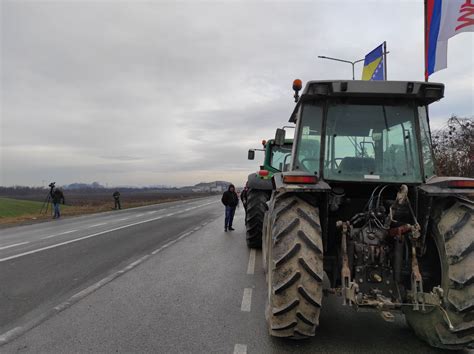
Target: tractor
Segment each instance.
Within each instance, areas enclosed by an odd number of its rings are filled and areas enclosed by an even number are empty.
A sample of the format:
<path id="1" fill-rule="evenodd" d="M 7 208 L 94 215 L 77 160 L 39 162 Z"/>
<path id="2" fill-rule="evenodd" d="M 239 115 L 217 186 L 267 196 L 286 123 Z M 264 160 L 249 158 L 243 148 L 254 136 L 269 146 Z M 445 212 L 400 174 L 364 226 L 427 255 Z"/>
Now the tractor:
<path id="1" fill-rule="evenodd" d="M 271 179 L 274 173 L 283 171 L 289 167 L 292 147 L 292 139 L 287 139 L 279 145 L 275 145 L 274 140 L 262 140 L 263 149 L 250 149 L 248 152 L 248 160 L 254 160 L 255 156 L 255 151 L 263 151 L 265 155 L 263 165 L 260 166 L 260 170 L 248 176 L 247 185 L 248 190 L 246 212 L 246 240 L 248 248 L 260 248 L 262 243 L 262 228 L 265 211 L 267 210 L 267 202 L 270 198 L 272 187 Z"/>
<path id="2" fill-rule="evenodd" d="M 342 304 L 360 311 L 377 310 L 385 321 L 394 321 L 395 313 L 402 313 L 416 335 L 432 346 L 447 349 L 473 348 L 474 341 L 474 178 L 436 177 L 427 107 L 444 96 L 444 85 L 430 82 L 382 81 L 312 81 L 307 83 L 300 97 L 301 81 L 294 80 L 296 106 L 289 120 L 296 124 L 290 167 L 287 171 L 273 174 L 272 192 L 264 218 L 262 255 L 267 282 L 267 297 L 266 317 L 271 335 L 296 339 L 314 336 L 318 328 L 323 296 L 340 296 Z M 277 129 L 274 145 L 284 144 L 285 130 Z"/>

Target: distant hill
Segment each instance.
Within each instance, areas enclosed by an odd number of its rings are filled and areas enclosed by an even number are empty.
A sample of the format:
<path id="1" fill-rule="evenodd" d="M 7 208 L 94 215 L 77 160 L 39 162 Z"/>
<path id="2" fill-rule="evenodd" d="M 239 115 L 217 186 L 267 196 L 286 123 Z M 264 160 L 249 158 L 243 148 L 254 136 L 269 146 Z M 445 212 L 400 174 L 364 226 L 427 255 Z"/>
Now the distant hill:
<path id="1" fill-rule="evenodd" d="M 67 185 L 66 185 L 61 188 L 68 190 L 88 189 L 104 189 L 105 187 L 99 183 L 98 182 L 94 182 L 90 184 L 82 183 L 74 183 Z"/>

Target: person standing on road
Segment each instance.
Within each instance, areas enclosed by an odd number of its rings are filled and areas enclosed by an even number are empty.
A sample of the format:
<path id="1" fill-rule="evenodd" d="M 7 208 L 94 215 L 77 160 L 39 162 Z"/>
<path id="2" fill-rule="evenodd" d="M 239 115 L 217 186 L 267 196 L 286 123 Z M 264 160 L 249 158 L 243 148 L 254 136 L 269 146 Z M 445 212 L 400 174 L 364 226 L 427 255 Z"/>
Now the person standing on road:
<path id="1" fill-rule="evenodd" d="M 235 186 L 231 184 L 226 192 L 224 192 L 221 200 L 225 207 L 225 232 L 235 230 L 232 227 L 233 220 L 236 208 L 238 206 L 239 200 L 238 196 L 235 190 Z"/>
<path id="2" fill-rule="evenodd" d="M 54 214 L 53 219 L 55 219 L 60 218 L 61 214 L 60 213 L 60 209 L 59 205 L 62 201 L 63 206 L 65 204 L 65 200 L 63 192 L 59 189 L 57 188 L 53 188 L 55 189 L 51 189 L 50 193 L 53 205 Z"/>
<path id="3" fill-rule="evenodd" d="M 240 194 L 240 198 L 242 202 L 242 204 L 244 208 L 245 214 L 245 224 L 246 222 L 247 216 L 247 212 L 248 194 L 249 189 L 248 186 L 248 182 L 246 182 L 246 184 L 244 188 Z"/>
<path id="4" fill-rule="evenodd" d="M 120 192 L 118 190 L 113 193 L 114 203 L 115 201 L 115 207 L 114 205 L 115 210 L 119 209 L 120 211 L 121 207 L 120 196 Z"/>

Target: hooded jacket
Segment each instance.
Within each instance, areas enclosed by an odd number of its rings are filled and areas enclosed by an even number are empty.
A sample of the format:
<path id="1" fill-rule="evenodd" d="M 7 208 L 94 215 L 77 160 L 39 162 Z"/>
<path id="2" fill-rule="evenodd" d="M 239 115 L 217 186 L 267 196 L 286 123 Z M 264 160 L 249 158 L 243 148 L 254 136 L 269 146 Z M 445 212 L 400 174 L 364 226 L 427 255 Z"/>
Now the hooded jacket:
<path id="1" fill-rule="evenodd" d="M 224 205 L 227 206 L 231 207 L 235 207 L 238 205 L 239 201 L 237 194 L 235 191 L 235 189 L 234 185 L 229 185 L 228 190 L 225 192 L 224 192 L 221 200 Z M 233 192 L 229 190 L 233 187 L 234 188 L 234 192 Z"/>

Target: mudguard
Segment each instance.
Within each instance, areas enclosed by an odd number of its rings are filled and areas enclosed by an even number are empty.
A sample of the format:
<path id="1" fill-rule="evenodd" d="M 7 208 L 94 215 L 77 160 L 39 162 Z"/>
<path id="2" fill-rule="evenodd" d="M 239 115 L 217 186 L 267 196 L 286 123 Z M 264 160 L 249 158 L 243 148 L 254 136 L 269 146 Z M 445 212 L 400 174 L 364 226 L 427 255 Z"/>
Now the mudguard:
<path id="1" fill-rule="evenodd" d="M 292 172 L 287 172 L 277 173 L 273 175 L 272 181 L 274 189 L 279 190 L 283 190 L 289 192 L 328 192 L 332 189 L 327 182 L 320 180 L 315 184 L 288 184 L 282 181 L 284 176 L 307 176 L 309 172 L 290 171 Z"/>
<path id="2" fill-rule="evenodd" d="M 450 184 L 458 182 L 465 181 L 474 182 L 474 178 L 458 177 L 433 177 L 424 184 L 418 187 L 420 190 L 427 195 L 432 196 L 466 196 L 474 199 L 474 188 L 460 188 L 454 187 Z"/>
<path id="3" fill-rule="evenodd" d="M 248 176 L 248 188 L 251 189 L 268 190 L 272 190 L 273 188 L 271 179 L 264 179 L 261 177 L 256 173 L 253 173 Z"/>

